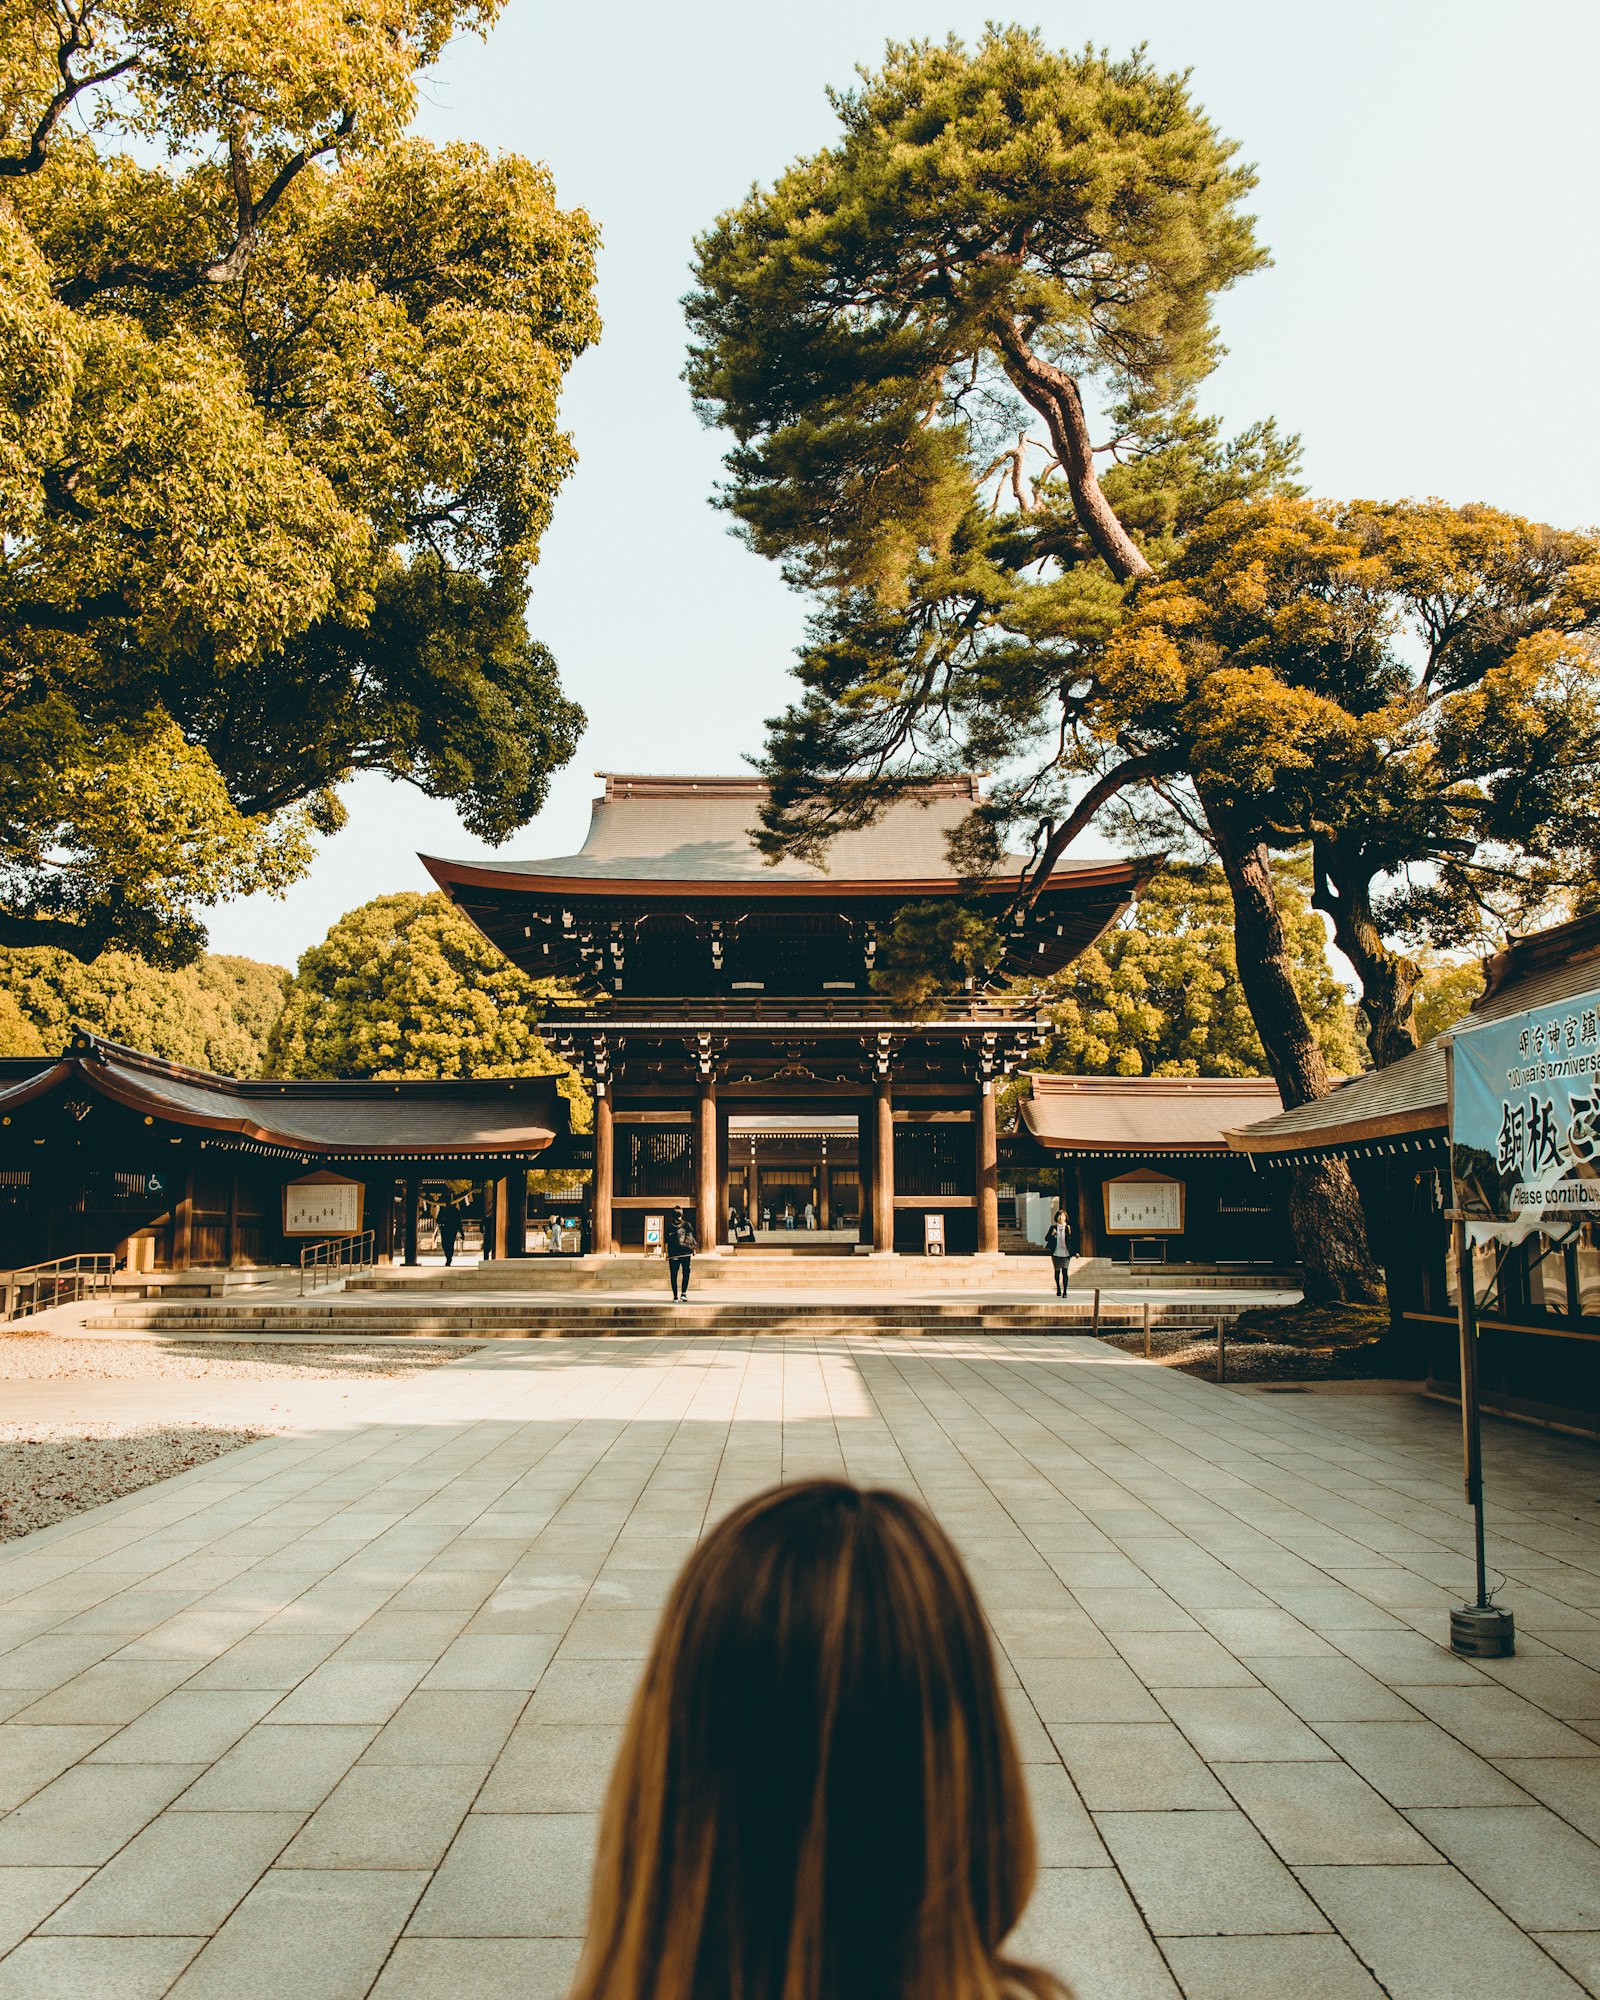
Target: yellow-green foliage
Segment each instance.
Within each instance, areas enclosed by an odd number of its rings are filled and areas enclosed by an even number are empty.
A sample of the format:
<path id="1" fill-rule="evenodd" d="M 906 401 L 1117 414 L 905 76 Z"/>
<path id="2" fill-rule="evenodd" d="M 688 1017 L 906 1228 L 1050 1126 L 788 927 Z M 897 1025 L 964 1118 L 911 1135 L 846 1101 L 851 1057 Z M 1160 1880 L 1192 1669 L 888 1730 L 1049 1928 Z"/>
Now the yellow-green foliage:
<path id="1" fill-rule="evenodd" d="M 545 1047 L 537 1029 L 559 987 L 527 978 L 439 893 L 404 892 L 377 898 L 348 913 L 299 962 L 268 1048 L 267 1074 L 308 1078 L 489 1077 L 557 1073 L 576 1107 L 586 1103 L 576 1077 Z"/>
<path id="2" fill-rule="evenodd" d="M 595 335 L 593 226 L 583 212 L 559 209 L 548 170 L 524 158 L 407 136 L 421 73 L 457 31 L 487 28 L 500 0 L 183 0 L 76 0 L 69 8 L 0 0 L 0 890 L 0 935 L 92 954 L 109 943 L 176 965 L 196 956 L 205 938 L 193 911 L 224 896 L 283 886 L 341 815 L 335 788 L 354 772 L 378 769 L 456 802 L 474 830 L 499 839 L 533 815 L 583 723 L 524 623 L 528 570 L 574 455 L 556 412 L 564 372 Z"/>
<path id="3" fill-rule="evenodd" d="M 1266 1074 L 1268 1066 L 1238 977 L 1232 902 L 1218 867 L 1171 866 L 1153 879 L 1128 918 L 1051 981 L 1045 996 L 1053 1036 L 1038 1067 L 1071 1073 L 1124 1075 L 1239 1076 Z M 1348 1074 L 1362 1067 L 1350 1001 L 1328 965 L 1325 927 L 1308 905 L 1303 889 L 1286 871 L 1279 871 L 1277 889 L 1297 993 L 1331 1070 Z"/>
<path id="4" fill-rule="evenodd" d="M 135 957 L 111 950 L 87 966 L 64 951 L 49 948 L 0 950 L 0 1055 L 56 1055 L 77 1026 L 175 1062 L 232 1075 L 251 1076 L 259 1072 L 271 1028 L 282 1006 L 289 975 L 283 968 L 238 957 L 214 954 L 179 970 L 160 970 Z"/>

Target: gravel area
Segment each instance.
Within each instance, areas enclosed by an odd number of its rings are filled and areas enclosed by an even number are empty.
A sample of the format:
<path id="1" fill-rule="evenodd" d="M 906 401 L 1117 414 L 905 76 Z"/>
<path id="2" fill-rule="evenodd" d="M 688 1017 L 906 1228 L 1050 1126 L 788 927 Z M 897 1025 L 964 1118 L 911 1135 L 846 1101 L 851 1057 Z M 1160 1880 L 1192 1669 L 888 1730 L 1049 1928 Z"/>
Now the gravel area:
<path id="1" fill-rule="evenodd" d="M 1319 1381 L 1358 1379 L 1364 1372 L 1358 1364 L 1359 1350 L 1316 1351 L 1286 1343 L 1260 1342 L 1228 1338 L 1226 1362 L 1228 1382 Z M 1218 1348 L 1214 1335 L 1193 1336 L 1185 1333 L 1163 1333 L 1156 1329 L 1151 1336 L 1151 1361 L 1215 1382 Z M 1127 1334 L 1100 1336 L 1126 1352 L 1143 1355 L 1143 1331 Z"/>
<path id="2" fill-rule="evenodd" d="M 482 1343 L 440 1342 L 399 1345 L 374 1342 L 266 1343 L 201 1340 L 137 1340 L 87 1334 L 76 1336 L 42 1332 L 0 1335 L 0 1380 L 199 1378 L 251 1380 L 408 1377 L 475 1351 Z"/>
<path id="3" fill-rule="evenodd" d="M 61 1421 L 0 1421 L 0 1542 L 12 1539 L 193 1468 L 288 1425 L 288 1421 L 234 1427 L 199 1421 L 150 1425 L 113 1417 L 97 1420 L 76 1417 Z M 0 1334 L 0 1381 L 204 1379 L 223 1381 L 305 1381 L 409 1377 L 473 1351 L 483 1343 L 436 1342 L 395 1345 L 376 1342 L 274 1343 L 131 1339 L 40 1331 Z"/>
<path id="4" fill-rule="evenodd" d="M 114 1421 L 92 1424 L 79 1421 L 69 1427 L 44 1424 L 0 1424 L 0 1543 L 20 1536 L 208 1462 L 267 1433 L 260 1430 L 221 1429 L 196 1425 L 130 1430 Z"/>

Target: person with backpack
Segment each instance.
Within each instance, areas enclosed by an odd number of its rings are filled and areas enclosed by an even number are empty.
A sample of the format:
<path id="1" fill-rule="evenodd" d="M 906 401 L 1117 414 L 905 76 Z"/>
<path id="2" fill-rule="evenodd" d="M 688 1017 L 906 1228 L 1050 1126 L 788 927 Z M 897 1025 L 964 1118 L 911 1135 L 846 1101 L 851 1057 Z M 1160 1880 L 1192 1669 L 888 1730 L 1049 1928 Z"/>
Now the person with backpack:
<path id="1" fill-rule="evenodd" d="M 1067 1297 L 1071 1259 L 1077 1248 L 1076 1232 L 1065 1207 L 1058 1207 L 1053 1216 L 1044 1240 L 1044 1248 L 1052 1259 L 1056 1296 Z"/>
<path id="2" fill-rule="evenodd" d="M 688 1298 L 692 1255 L 698 1246 L 694 1223 L 678 1205 L 668 1215 L 664 1230 L 665 1250 L 674 1301 Z"/>

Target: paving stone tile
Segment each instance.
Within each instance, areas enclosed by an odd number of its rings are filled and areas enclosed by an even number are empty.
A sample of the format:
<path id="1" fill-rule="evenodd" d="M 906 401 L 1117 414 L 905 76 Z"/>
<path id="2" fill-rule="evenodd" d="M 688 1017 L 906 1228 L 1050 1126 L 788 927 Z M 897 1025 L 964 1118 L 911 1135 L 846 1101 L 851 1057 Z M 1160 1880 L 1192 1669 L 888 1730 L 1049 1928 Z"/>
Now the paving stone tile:
<path id="1" fill-rule="evenodd" d="M 114 1635 L 77 1633 L 72 1635 L 44 1634 L 0 1654 L 0 1688 L 50 1688 L 73 1679 L 117 1649 L 121 1641 Z"/>
<path id="2" fill-rule="evenodd" d="M 186 1788 L 204 1767 L 172 1764 L 96 1766 L 78 1764 L 38 1792 L 0 1822 L 0 1866 L 43 1866 L 98 1865 L 106 1860 Z"/>
<path id="3" fill-rule="evenodd" d="M 1301 1658 L 1253 1658 L 1249 1670 L 1291 1710 L 1306 1721 L 1315 1723 L 1327 1720 L 1353 1721 L 1416 1720 L 1417 1710 L 1353 1660 L 1335 1657 Z"/>
<path id="4" fill-rule="evenodd" d="M 1432 1722 L 1321 1723 L 1318 1730 L 1332 1748 L 1392 1804 L 1403 1808 L 1505 1805 L 1521 1805 L 1527 1801 L 1499 1771 Z"/>
<path id="5" fill-rule="evenodd" d="M 1474 1688 L 1416 1688 L 1409 1697 L 1417 1708 L 1477 1752 L 1486 1757 L 1568 1757 L 1588 1754 L 1600 1758 L 1600 1747 L 1509 1689 L 1487 1685 Z M 1600 1767 L 1597 1763 L 1595 1783 L 1600 1787 Z"/>
<path id="6" fill-rule="evenodd" d="M 1147 1687 L 1183 1687 L 1256 1686 L 1256 1675 L 1210 1635 L 1201 1631 L 1136 1631 L 1117 1629 L 1113 1639 L 1119 1653 Z"/>
<path id="7" fill-rule="evenodd" d="M 189 1679 L 193 1669 L 188 1664 L 169 1662 L 136 1662 L 119 1657 L 97 1665 L 25 1707 L 12 1719 L 30 1724 L 97 1725 L 121 1726 L 128 1724 Z"/>
<path id="8" fill-rule="evenodd" d="M 1114 1658 L 1114 1649 L 1109 1639 L 1086 1617 L 1068 1602 L 1059 1607 L 986 1607 L 996 1637 L 1007 1656 L 1016 1661 L 1040 1659 Z"/>
<path id="9" fill-rule="evenodd" d="M 631 1660 L 556 1660 L 544 1670 L 527 1712 L 530 1720 L 554 1724 L 576 1723 L 592 1725 L 621 1724 L 626 1718 L 640 1673 L 639 1663 Z"/>
<path id="10" fill-rule="evenodd" d="M 0 1868 L 0 1957 L 24 1938 L 87 1880 L 90 1871 L 83 1867 L 12 1867 Z"/>
<path id="11" fill-rule="evenodd" d="M 0 1962 L 0 2000 L 159 2000 L 201 1946 L 201 1938 L 155 1937 L 73 1937 L 30 1939 Z"/>
<path id="12" fill-rule="evenodd" d="M 1109 1633 L 1132 1632 L 1168 1633 L 1191 1632 L 1196 1629 L 1196 1620 L 1164 1592 L 1153 1588 L 1125 1589 L 1075 1588 L 1073 1594 L 1080 1607 L 1100 1629 Z"/>
<path id="13" fill-rule="evenodd" d="M 356 1765 L 295 1837 L 282 1860 L 289 1868 L 435 1868 L 442 1859 L 486 1775 L 486 1765 Z"/>
<path id="14" fill-rule="evenodd" d="M 1159 1688 L 1155 1693 L 1170 1717 L 1205 1760 L 1245 1761 L 1265 1759 L 1301 1761 L 1333 1757 L 1328 1745 L 1267 1688 Z"/>
<path id="15" fill-rule="evenodd" d="M 1534 1933 L 1535 1941 L 1577 1980 L 1585 1993 L 1591 1995 L 1600 1993 L 1600 1933 Z"/>
<path id="16" fill-rule="evenodd" d="M 112 1732 L 105 1726 L 0 1725 L 0 1812 L 7 1812 L 90 1753 Z"/>
<path id="17" fill-rule="evenodd" d="M 1089 1810 L 1226 1808 L 1228 1796 L 1175 1725 L 1165 1723 L 1052 1725 L 1050 1734 L 1067 1770 Z"/>
<path id="18" fill-rule="evenodd" d="M 1336 1651 L 1329 1641 L 1283 1609 L 1204 1607 L 1194 1613 L 1199 1622 L 1233 1653 L 1247 1661 L 1256 1657 L 1325 1656 Z"/>
<path id="19" fill-rule="evenodd" d="M 1343 1941 L 1332 1934 L 1307 1936 L 1171 1938 L 1163 1946 L 1186 2000 L 1382 2000 L 1382 1990 Z"/>
<path id="20" fill-rule="evenodd" d="M 1453 1867 L 1315 1867 L 1299 1871 L 1306 1888 L 1393 2000 L 1580 2000 L 1581 1988 Z"/>
<path id="21" fill-rule="evenodd" d="M 492 1764 L 502 1750 L 526 1703 L 522 1692 L 457 1690 L 419 1691 L 410 1695 L 376 1736 L 361 1760 L 367 1764 Z"/>
<path id="22" fill-rule="evenodd" d="M 469 1994 L 473 2000 L 565 2000 L 576 1966 L 580 1945 L 577 1939 L 455 1939 L 401 1938 L 372 1991 L 372 2000 L 461 2000 Z"/>
<path id="23" fill-rule="evenodd" d="M 1477 1665 L 1450 1652 L 1447 1646 L 1420 1632 L 1399 1630 L 1370 1632 L 1345 1630 L 1337 1634 L 1338 1650 L 1358 1663 L 1384 1683 L 1395 1688 L 1460 1685 L 1482 1686 L 1484 1677 Z"/>
<path id="24" fill-rule="evenodd" d="M 164 1813 L 110 1860 L 42 1928 L 49 1935 L 118 1935 L 205 1936 L 214 1932 L 296 1832 L 301 1820 L 297 1814 Z"/>
<path id="25" fill-rule="evenodd" d="M 583 1934 L 596 1820 L 594 1814 L 473 1814 L 469 1815 L 409 1925 L 408 1935 L 460 1937 L 579 1937 Z"/>
<path id="26" fill-rule="evenodd" d="M 1031 1901 L 1006 1946 L 1008 1953 L 1042 1965 L 1068 1981 L 1075 2000 L 1180 2000 L 1179 1992 L 1122 1879 L 1114 1869 L 1045 1869 L 1040 1870 Z"/>
<path id="27" fill-rule="evenodd" d="M 1231 1811 L 1178 1812 L 1152 1811 L 1097 1813 L 1095 1823 L 1156 1937 L 1218 1933 L 1263 1934 L 1323 1931 L 1329 1927 L 1292 1876 L 1241 1812 Z"/>
<path id="28" fill-rule="evenodd" d="M 1312 1864 L 1432 1863 L 1439 1858 L 1413 1827 L 1345 1764 L 1330 1762 L 1217 1763 L 1213 1772 L 1281 1858 L 1292 1866 Z"/>
<path id="29" fill-rule="evenodd" d="M 591 1812 L 599 1810 L 621 1738 L 621 1726 L 522 1724 L 511 1734 L 485 1785 L 475 1809 L 488 1813 Z"/>
<path id="30" fill-rule="evenodd" d="M 660 1620 L 655 1609 L 598 1604 L 578 1612 L 561 1641 L 561 1657 L 574 1659 L 621 1659 L 643 1661 L 649 1653 Z"/>
<path id="31" fill-rule="evenodd" d="M 332 1654 L 343 1643 L 337 1634 L 290 1634 L 262 1631 L 251 1634 L 195 1674 L 185 1685 L 195 1690 L 231 1689 L 290 1690 Z"/>
<path id="32" fill-rule="evenodd" d="M 184 1687 L 161 1700 L 92 1753 L 92 1764 L 183 1762 L 204 1764 L 220 1757 L 280 1699 L 276 1691 L 191 1691 Z"/>
<path id="33" fill-rule="evenodd" d="M 1479 1888 L 1518 1924 L 1529 1930 L 1600 1930 L 1600 1847 L 1542 1806 L 1412 1811 L 1406 1816 Z"/>
<path id="34" fill-rule="evenodd" d="M 275 1724 L 381 1724 L 387 1721 L 423 1677 L 427 1667 L 421 1662 L 342 1661 L 336 1658 L 321 1665 L 284 1698 L 274 1712 Z"/>
<path id="35" fill-rule="evenodd" d="M 1016 1662 L 1018 1675 L 1043 1724 L 1082 1722 L 1158 1722 L 1164 1719 L 1161 1708 L 1126 1663 L 1117 1658 L 1101 1659 L 1048 1659 Z"/>
<path id="36" fill-rule="evenodd" d="M 316 1809 L 372 1741 L 377 1732 L 372 1725 L 264 1724 L 251 1731 L 237 1746 L 205 1772 L 176 1805 L 177 1810 L 310 1813 Z"/>
<path id="37" fill-rule="evenodd" d="M 337 1656 L 342 1660 L 415 1661 L 433 1663 L 450 1646 L 466 1621 L 466 1614 L 459 1610 L 428 1610 L 386 1607 L 377 1612 L 344 1641 Z"/>
<path id="38" fill-rule="evenodd" d="M 1600 1671 L 1553 1653 L 1531 1656 L 1524 1650 L 1510 1659 L 1480 1662 L 1482 1672 L 1550 1714 L 1564 1720 L 1600 1720 Z M 1526 1648 L 1526 1640 L 1519 1635 L 1519 1647 Z"/>
<path id="39" fill-rule="evenodd" d="M 1041 1867 L 1072 1869 L 1112 1865 L 1072 1779 L 1059 1763 L 1041 1763 L 1028 1766 L 1026 1780 Z"/>
<path id="40" fill-rule="evenodd" d="M 1496 1769 L 1595 1842 L 1600 1842 L 1600 1775 L 1591 1757 L 1570 1758 L 1495 1759 Z"/>
<path id="41" fill-rule="evenodd" d="M 458 1637 L 437 1661 L 421 1685 L 428 1690 L 465 1690 L 533 1692 L 555 1653 L 556 1639 L 544 1635 L 526 1636 L 491 1634 L 471 1634 Z"/>
<path id="42" fill-rule="evenodd" d="M 308 1870 L 276 1868 L 266 1874 L 173 1987 L 171 2000 L 364 2000 L 428 1879 L 422 1871 L 380 1870 Z"/>

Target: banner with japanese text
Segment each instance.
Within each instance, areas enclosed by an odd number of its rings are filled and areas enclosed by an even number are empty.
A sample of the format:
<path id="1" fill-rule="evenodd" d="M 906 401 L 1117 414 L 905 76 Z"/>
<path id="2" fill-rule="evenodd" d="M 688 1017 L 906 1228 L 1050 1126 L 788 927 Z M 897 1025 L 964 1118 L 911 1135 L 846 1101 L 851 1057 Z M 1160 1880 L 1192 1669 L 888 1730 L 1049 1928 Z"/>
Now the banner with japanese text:
<path id="1" fill-rule="evenodd" d="M 1455 1199 L 1473 1241 L 1517 1242 L 1538 1230 L 1561 1238 L 1585 1220 L 1600 1219 L 1600 993 L 1590 993 L 1454 1034 L 1450 1146 Z"/>

